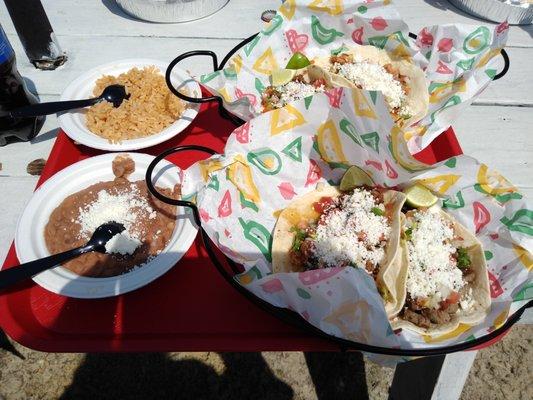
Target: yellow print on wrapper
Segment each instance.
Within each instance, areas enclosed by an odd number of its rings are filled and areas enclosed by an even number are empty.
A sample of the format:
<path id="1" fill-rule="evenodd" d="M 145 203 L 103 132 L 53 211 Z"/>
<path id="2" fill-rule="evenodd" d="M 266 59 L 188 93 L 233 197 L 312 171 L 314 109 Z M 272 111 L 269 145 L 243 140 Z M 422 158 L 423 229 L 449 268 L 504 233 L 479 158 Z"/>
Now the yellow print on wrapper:
<path id="1" fill-rule="evenodd" d="M 346 164 L 348 163 L 342 149 L 341 141 L 337 130 L 334 121 L 330 119 L 318 127 L 317 138 L 317 143 L 320 155 L 325 162 L 334 162 Z"/>
<path id="2" fill-rule="evenodd" d="M 271 117 L 270 124 L 270 135 L 274 136 L 286 131 L 290 130 L 297 126 L 303 125 L 306 122 L 302 114 L 292 105 L 289 104 L 284 107 L 270 112 Z"/>
<path id="3" fill-rule="evenodd" d="M 448 97 L 455 93 L 464 92 L 466 91 L 466 80 L 462 77 L 454 81 L 450 81 L 445 83 L 439 84 L 431 91 L 430 96 L 430 103 L 434 104 L 439 103 L 443 101 Z"/>
<path id="4" fill-rule="evenodd" d="M 211 173 L 221 169 L 223 168 L 223 163 L 220 161 L 216 159 L 206 159 L 208 160 L 203 160 L 198 162 L 198 165 L 204 182 L 207 182 L 208 178 Z"/>
<path id="5" fill-rule="evenodd" d="M 490 50 L 484 55 L 480 58 L 478 62 L 474 67 L 475 68 L 481 68 L 485 66 L 492 58 L 496 56 L 500 53 L 502 49 L 500 48 L 496 48 Z"/>
<path id="6" fill-rule="evenodd" d="M 354 108 L 356 115 L 374 119 L 378 119 L 370 104 L 366 96 L 364 95 L 362 90 L 358 89 L 351 90 L 352 94 L 352 98 L 354 103 Z"/>
<path id="7" fill-rule="evenodd" d="M 242 155 L 235 156 L 232 164 L 228 166 L 227 173 L 228 180 L 232 182 L 245 198 L 255 203 L 259 203 L 261 200 L 259 192 L 252 176 L 251 168 L 244 159 Z"/>
<path id="8" fill-rule="evenodd" d="M 427 165 L 422 163 L 411 156 L 404 139 L 405 135 L 401 129 L 397 125 L 393 125 L 390 132 L 391 142 L 391 148 L 393 157 L 401 166 L 410 171 L 414 171 L 427 169 Z"/>
<path id="9" fill-rule="evenodd" d="M 267 75 L 271 75 L 273 71 L 279 69 L 279 67 L 275 57 L 274 57 L 271 46 L 254 62 L 252 69 L 262 74 Z"/>
<path id="10" fill-rule="evenodd" d="M 489 170 L 488 166 L 484 164 L 481 164 L 478 171 L 477 177 L 477 181 L 481 188 L 484 192 L 490 195 L 498 195 L 515 192 L 517 191 L 517 188 L 514 186 L 504 177 L 498 172 L 494 170 Z"/>
<path id="11" fill-rule="evenodd" d="M 343 10 L 342 3 L 344 2 L 341 0 L 315 0 L 307 7 L 310 9 L 317 12 L 325 12 L 333 16 L 342 14 Z"/>
<path id="12" fill-rule="evenodd" d="M 296 5 L 295 0 L 287 0 L 279 7 L 279 11 L 287 20 L 291 20 L 293 17 L 295 13 Z"/>
<path id="13" fill-rule="evenodd" d="M 439 336 L 422 335 L 423 340 L 427 343 L 436 343 L 452 339 L 459 336 L 471 328 L 471 325 L 465 324 L 459 324 L 459 326 L 454 330 L 443 335 Z"/>
<path id="14" fill-rule="evenodd" d="M 372 319 L 370 316 L 370 308 L 367 302 L 362 300 L 357 301 L 348 301 L 342 304 L 329 315 L 324 318 L 324 321 L 329 323 L 337 327 L 345 338 L 355 341 L 361 341 L 370 342 L 372 339 Z"/>
<path id="15" fill-rule="evenodd" d="M 242 56 L 239 54 L 233 58 L 232 61 L 231 65 L 234 67 L 235 73 L 238 75 L 240 73 L 243 63 Z"/>
<path id="16" fill-rule="evenodd" d="M 443 175 L 439 175 L 434 177 L 429 178 L 417 179 L 417 183 L 418 182 L 427 187 L 434 192 L 436 192 L 442 195 L 446 194 L 449 188 L 453 186 L 460 178 L 460 175 L 448 174 Z"/>
<path id="17" fill-rule="evenodd" d="M 533 268 L 533 255 L 528 251 L 520 246 L 513 244 L 513 250 L 516 255 L 517 255 L 519 260 L 524 267 L 530 272 Z"/>

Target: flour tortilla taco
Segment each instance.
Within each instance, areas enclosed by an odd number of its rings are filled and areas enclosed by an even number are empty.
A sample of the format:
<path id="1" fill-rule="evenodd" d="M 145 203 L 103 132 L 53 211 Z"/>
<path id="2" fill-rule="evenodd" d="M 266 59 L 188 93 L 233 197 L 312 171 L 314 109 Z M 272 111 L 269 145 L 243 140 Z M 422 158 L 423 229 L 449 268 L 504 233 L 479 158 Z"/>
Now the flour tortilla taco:
<path id="1" fill-rule="evenodd" d="M 359 187 L 344 193 L 332 186 L 327 186 L 300 197 L 288 205 L 280 214 L 274 229 L 272 248 L 272 263 L 274 272 L 296 272 L 329 267 L 349 267 L 362 268 L 374 278 L 379 291 L 383 298 L 387 314 L 390 318 L 400 311 L 405 301 L 406 264 L 402 264 L 399 250 L 400 232 L 400 216 L 405 197 L 402 192 L 366 187 Z"/>
<path id="2" fill-rule="evenodd" d="M 454 331 L 460 323 L 474 325 L 482 322 L 487 315 L 491 302 L 487 269 L 482 245 L 473 234 L 437 206 L 426 209 L 412 210 L 406 213 L 402 225 L 402 239 L 401 247 L 403 264 L 407 266 L 406 299 L 401 311 L 392 323 L 393 328 L 406 328 L 425 335 L 438 336 Z"/>
<path id="3" fill-rule="evenodd" d="M 307 67 L 296 70 L 285 69 L 274 71 L 271 77 L 271 85 L 265 88 L 262 94 L 262 99 L 263 112 L 265 112 L 284 107 L 287 104 L 327 90 L 333 87 L 330 76 L 320 68 L 314 65 L 310 65 Z"/>
<path id="4" fill-rule="evenodd" d="M 327 57 L 318 58 L 312 62 L 331 75 L 331 80 L 335 86 L 351 87 L 367 90 L 374 90 L 382 92 L 388 105 L 392 117 L 399 126 L 408 126 L 423 118 L 427 113 L 429 102 L 428 87 L 424 72 L 419 67 L 404 59 L 393 59 L 387 51 L 371 46 L 357 46 L 338 54 Z"/>

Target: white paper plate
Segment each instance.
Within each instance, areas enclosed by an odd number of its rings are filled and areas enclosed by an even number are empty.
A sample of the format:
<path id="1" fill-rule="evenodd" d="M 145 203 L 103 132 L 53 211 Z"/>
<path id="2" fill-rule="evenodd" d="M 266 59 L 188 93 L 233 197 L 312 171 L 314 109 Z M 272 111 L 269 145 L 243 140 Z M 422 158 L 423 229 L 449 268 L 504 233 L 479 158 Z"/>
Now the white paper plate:
<path id="1" fill-rule="evenodd" d="M 199 104 L 193 103 L 187 103 L 187 109 L 181 117 L 171 125 L 157 134 L 137 139 L 125 140 L 120 143 L 111 143 L 106 139 L 94 134 L 87 128 L 85 114 L 87 109 L 82 109 L 65 113 L 59 116 L 59 124 L 63 131 L 72 139 L 84 145 L 97 149 L 111 151 L 119 151 L 136 150 L 156 145 L 175 136 L 189 126 L 198 113 Z M 71 82 L 61 95 L 61 101 L 85 99 L 93 97 L 93 91 L 96 81 L 103 75 L 118 75 L 125 72 L 134 67 L 140 68 L 153 65 L 164 75 L 168 64 L 157 60 L 145 59 L 127 59 L 102 65 L 90 70 Z M 191 97 L 201 97 L 201 90 L 199 85 L 184 71 L 174 67 L 170 80 L 175 88 L 183 84 L 183 89 L 189 92 Z"/>
<path id="2" fill-rule="evenodd" d="M 36 275 L 33 280 L 41 286 L 50 291 L 64 296 L 80 298 L 98 298 L 114 296 L 128 292 L 143 286 L 162 275 L 175 265 L 189 249 L 197 234 L 197 229 L 191 213 L 182 208 L 177 208 L 178 215 L 175 228 L 167 246 L 160 254 L 145 266 L 119 276 L 100 278 L 83 277 L 59 266 Z M 21 264 L 50 255 L 46 247 L 43 233 L 52 211 L 68 196 L 100 181 L 108 181 L 114 178 L 111 166 L 116 153 L 110 153 L 80 161 L 59 172 L 46 181 L 34 194 L 25 208 L 16 230 L 15 243 L 17 256 Z M 180 182 L 179 167 L 163 160 L 159 163 L 154 171 L 154 183 L 161 187 L 171 187 Z M 136 170 L 130 177 L 131 181 L 144 180 L 147 167 L 154 157 L 146 154 L 129 153 L 135 162 Z"/>

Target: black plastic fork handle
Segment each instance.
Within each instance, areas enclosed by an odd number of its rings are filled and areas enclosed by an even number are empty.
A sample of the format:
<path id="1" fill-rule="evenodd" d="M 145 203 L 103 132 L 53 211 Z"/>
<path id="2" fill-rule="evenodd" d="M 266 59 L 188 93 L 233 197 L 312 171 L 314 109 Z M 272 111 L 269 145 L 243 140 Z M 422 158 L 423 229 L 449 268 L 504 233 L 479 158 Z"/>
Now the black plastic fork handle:
<path id="1" fill-rule="evenodd" d="M 96 98 L 81 100 L 64 101 L 40 103 L 22 107 L 10 111 L 9 115 L 14 118 L 34 117 L 58 113 L 58 112 L 81 108 L 93 105 L 103 100 L 102 98 L 98 97 Z"/>
<path id="2" fill-rule="evenodd" d="M 33 276 L 39 273 L 49 269 L 78 256 L 95 250 L 95 245 L 86 245 L 68 251 L 43 258 L 0 271 L 0 290 L 20 282 Z"/>

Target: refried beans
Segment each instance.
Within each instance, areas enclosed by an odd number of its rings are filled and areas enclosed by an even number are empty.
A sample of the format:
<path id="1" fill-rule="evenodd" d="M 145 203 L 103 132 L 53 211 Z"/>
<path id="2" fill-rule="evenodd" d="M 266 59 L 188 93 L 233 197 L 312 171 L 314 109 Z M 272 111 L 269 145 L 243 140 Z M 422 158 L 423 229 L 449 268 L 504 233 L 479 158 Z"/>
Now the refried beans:
<path id="1" fill-rule="evenodd" d="M 52 213 L 44 231 L 46 246 L 51 254 L 63 252 L 86 244 L 97 226 L 112 220 L 125 226 L 125 234 L 134 239 L 138 245 L 131 255 L 114 252 L 110 254 L 94 252 L 85 254 L 63 264 L 62 266 L 79 275 L 89 277 L 106 277 L 119 275 L 127 272 L 137 266 L 141 266 L 161 252 L 166 246 L 173 233 L 176 221 L 176 207 L 162 202 L 150 195 L 145 181 L 129 182 L 128 177 L 135 169 L 134 161 L 126 156 L 119 155 L 114 159 L 112 167 L 115 177 L 113 181 L 99 182 L 67 197 Z M 178 184 L 173 189 L 157 187 L 159 191 L 168 197 L 179 198 L 182 187 Z"/>

